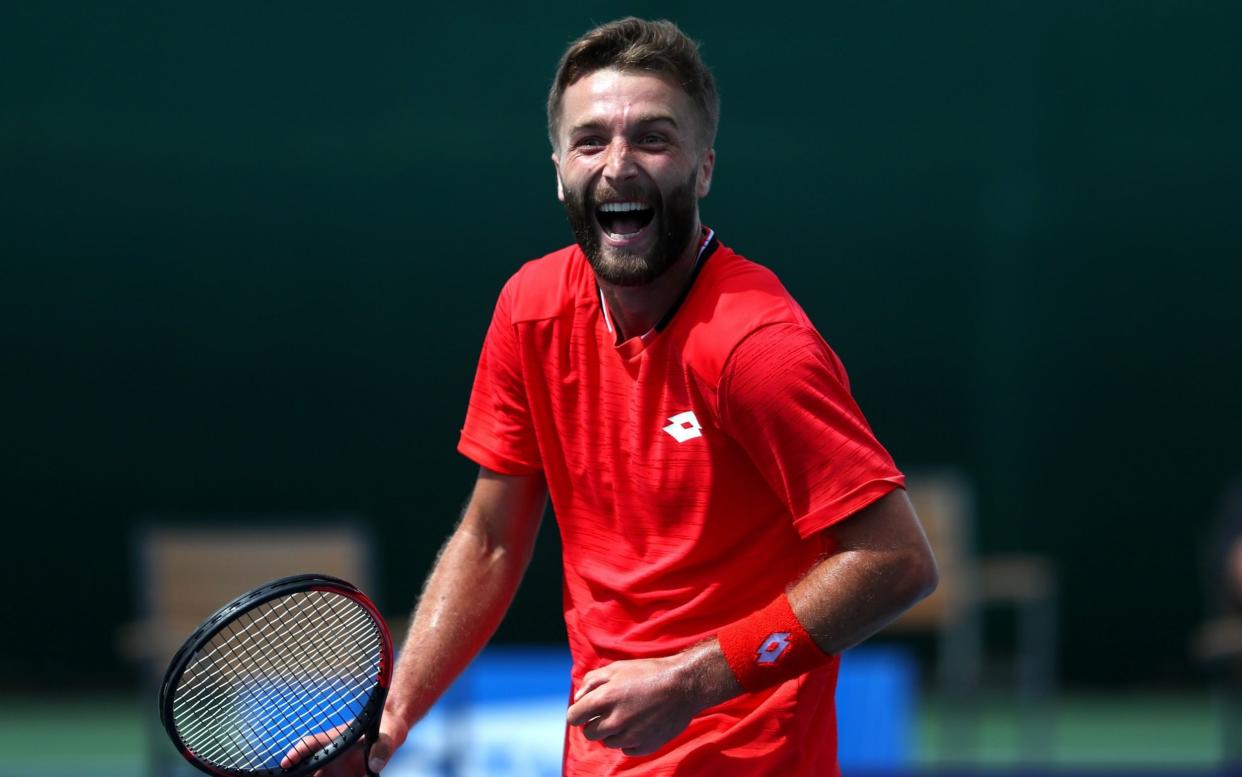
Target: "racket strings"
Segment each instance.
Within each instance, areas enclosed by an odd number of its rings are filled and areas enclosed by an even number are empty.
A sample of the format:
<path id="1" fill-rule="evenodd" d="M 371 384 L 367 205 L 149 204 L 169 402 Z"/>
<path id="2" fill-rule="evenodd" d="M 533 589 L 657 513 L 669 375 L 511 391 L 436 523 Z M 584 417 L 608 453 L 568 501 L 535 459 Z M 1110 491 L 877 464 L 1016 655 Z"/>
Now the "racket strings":
<path id="1" fill-rule="evenodd" d="M 253 640 L 237 642 L 247 655 L 242 659 L 255 661 L 258 671 L 250 670 L 243 677 L 252 682 L 255 674 L 270 674 L 272 670 L 288 674 L 291 670 L 301 673 L 303 677 L 313 675 L 310 689 L 304 686 L 299 692 L 277 686 L 263 696 L 258 708 L 250 711 L 248 719 L 240 721 L 248 731 L 216 731 L 232 735 L 217 739 L 217 746 L 209 754 L 222 759 L 227 756 L 246 758 L 249 769 L 256 763 L 285 751 L 284 742 L 280 742 L 273 753 L 270 747 L 246 757 L 247 747 L 254 750 L 252 740 L 268 732 L 256 728 L 255 723 L 266 720 L 268 724 L 265 728 L 270 730 L 272 721 L 287 720 L 295 724 L 294 731 L 315 732 L 333 727 L 324 723 L 325 718 L 335 726 L 345 722 L 343 713 L 351 713 L 354 718 L 364 705 L 353 710 L 351 703 L 368 694 L 366 688 L 345 696 L 336 709 L 330 709 L 321 697 L 332 690 L 314 686 L 314 681 L 324 679 L 323 667 L 334 665 L 338 656 L 329 656 L 321 649 L 317 649 L 318 658 L 306 654 L 312 661 L 309 667 L 303 662 L 295 666 L 288 661 L 289 656 L 277 650 L 255 656 Z M 277 607 L 271 610 L 259 613 L 259 617 L 249 617 L 236 623 L 239 627 L 230 629 L 230 635 L 249 634 L 281 617 L 289 617 Z M 280 635 L 277 644 L 284 648 L 299 639 L 299 634 L 292 632 L 276 632 Z M 324 643 L 340 647 L 339 633 L 346 627 L 338 622 L 332 632 L 338 639 L 330 642 L 323 634 Z M 308 599 L 304 603 L 318 605 L 317 597 Z M 287 713 L 288 709 L 299 710 L 292 717 Z M 238 720 L 223 720 L 237 727 Z M 284 661 L 273 661 L 272 656 L 284 658 Z M 311 695 L 311 691 L 318 692 L 318 698 Z M 356 623 L 351 631 L 358 632 Z M 311 641 L 312 648 L 317 642 Z"/>
<path id="2" fill-rule="evenodd" d="M 256 681 L 257 677 L 274 675 L 283 665 L 275 660 L 283 655 L 278 649 L 255 655 L 251 639 L 256 631 L 261 631 L 274 621 L 272 617 L 273 611 L 261 610 L 257 619 L 253 613 L 245 613 L 224 629 L 210 645 L 211 651 L 205 654 L 205 667 L 211 670 L 205 677 L 218 680 L 219 675 L 232 676 L 228 681 L 218 684 L 219 691 L 200 695 L 197 699 L 190 692 L 185 695 L 184 718 L 196 711 L 215 710 L 215 715 L 205 714 L 197 726 L 188 724 L 183 727 L 183 737 L 188 742 L 192 740 L 206 740 L 197 752 L 203 759 L 221 763 L 234 763 L 249 767 L 256 758 L 256 750 L 251 743 L 262 736 L 262 729 L 257 726 L 270 713 L 263 708 L 274 702 L 282 706 L 296 701 L 287 690 L 278 686 L 270 689 L 256 708 L 247 714 L 246 705 L 237 701 L 239 688 L 261 687 Z M 220 651 L 220 645 L 230 642 L 235 652 Z M 231 706 L 223 697 L 233 696 Z"/>
<path id="3" fill-rule="evenodd" d="M 288 661 L 277 663 L 277 659 L 288 658 L 289 654 L 284 651 L 291 647 L 290 643 L 299 636 L 290 632 L 271 632 L 279 639 L 276 650 L 255 655 L 253 639 L 244 641 L 239 639 L 258 628 L 274 626 L 273 615 L 288 616 L 277 608 L 259 612 L 260 617 L 256 618 L 250 613 L 246 613 L 227 628 L 224 639 L 237 639 L 236 646 L 245 651 L 245 655 L 216 652 L 209 655 L 212 669 L 221 669 L 214 661 L 222 657 L 228 661 L 227 667 L 230 671 L 241 672 L 236 681 L 243 684 L 253 682 L 256 676 L 290 669 Z M 257 712 L 257 718 L 269 711 L 262 708 L 282 704 L 295 704 L 306 696 L 310 689 L 304 689 L 304 693 L 291 695 L 288 689 L 278 689 L 277 693 L 269 694 Z M 197 700 L 192 690 L 184 697 L 187 713 L 193 712 L 196 704 L 200 708 L 219 703 L 219 694 L 208 694 Z M 332 630 L 321 635 L 326 639 L 337 637 L 341 624 L 337 624 Z M 245 625 L 239 632 L 233 625 L 242 623 L 241 618 L 247 619 Z M 220 685 L 220 691 L 228 692 L 232 685 Z"/>
<path id="4" fill-rule="evenodd" d="M 302 663 L 294 668 L 288 660 L 278 662 L 269 659 L 273 656 L 288 659 L 289 654 L 280 652 L 301 636 L 292 632 L 278 632 L 277 651 L 254 656 L 252 640 L 237 643 L 246 651 L 248 659 L 256 660 L 260 675 L 275 670 L 283 672 L 293 668 L 309 679 L 302 683 L 303 687 L 293 691 L 286 687 L 278 687 L 264 697 L 257 710 L 251 712 L 249 728 L 252 734 L 263 734 L 255 729 L 253 722 L 280 716 L 280 710 L 300 710 L 297 719 L 303 729 L 311 727 L 314 721 L 327 719 L 337 725 L 341 711 L 358 713 L 350 707 L 367 689 L 347 695 L 336 709 L 330 709 L 323 697 L 325 693 L 334 693 L 332 689 L 321 687 L 321 682 L 324 678 L 324 667 L 334 665 L 338 656 L 329 656 L 317 648 L 318 660 L 313 660 L 311 668 Z M 233 634 L 253 632 L 256 628 L 272 623 L 276 615 L 287 619 L 287 614 L 274 609 L 260 614 L 259 618 L 248 617 L 246 625 L 240 631 L 232 630 Z M 235 737 L 220 741 L 218 751 L 211 754 L 218 757 L 231 752 L 236 755 L 240 746 Z M 344 625 L 337 623 L 332 634 L 324 637 L 338 637 Z M 336 646 L 346 644 L 337 639 L 328 644 Z M 256 671 L 247 672 L 246 679 L 251 681 Z M 315 597 L 304 603 L 317 604 Z M 310 641 L 311 647 L 317 647 L 318 642 Z M 325 727 L 321 724 L 315 730 L 321 730 Z"/>
<path id="5" fill-rule="evenodd" d="M 256 729 L 254 723 L 278 717 L 281 709 L 301 709 L 303 728 L 310 729 L 312 719 L 330 719 L 335 711 L 327 709 L 319 699 L 323 694 L 332 692 L 330 688 L 321 688 L 316 684 L 322 679 L 322 670 L 319 677 L 310 677 L 297 689 L 277 686 L 274 693 L 264 694 L 256 708 L 250 710 L 250 717 L 245 720 L 225 720 L 224 723 L 232 723 L 234 728 L 246 728 L 241 733 L 250 735 L 250 739 L 263 736 L 263 731 Z M 216 760 L 224 760 L 227 755 L 246 759 L 247 739 L 237 740 L 236 731 L 229 731 L 227 726 L 219 726 L 215 732 L 226 736 L 217 738 L 217 747 L 205 749 L 199 756 Z M 278 663 L 270 660 L 270 656 L 288 655 L 277 653 L 254 656 L 256 669 L 260 673 L 269 673 L 274 669 L 283 671 L 290 668 L 287 662 Z M 247 631 L 257 624 L 270 621 L 272 613 L 268 612 L 258 620 L 246 614 Z M 247 768 L 253 768 L 255 759 L 269 754 L 256 751 L 246 763 Z M 345 697 L 342 703 L 347 707 L 359 698 L 358 693 Z M 253 655 L 250 642 L 241 642 L 240 646 L 247 651 L 247 657 Z M 241 681 L 253 681 L 256 671 L 248 671 Z M 210 696 L 200 700 L 200 706 L 216 703 Z M 290 636 L 286 634 L 281 637 L 281 644 L 290 642 Z M 330 662 L 320 650 L 321 665 Z M 208 730 L 220 721 L 206 720 Z M 338 635 L 325 633 L 325 638 Z M 341 631 L 339 624 L 333 631 Z M 187 726 L 187 735 L 193 731 Z"/>
<path id="6" fill-rule="evenodd" d="M 312 679 L 293 700 L 295 704 L 305 704 L 309 701 L 310 707 L 303 707 L 303 722 L 319 721 L 331 728 L 349 724 L 360 714 L 371 691 L 379 668 L 379 654 L 374 655 L 373 672 L 346 678 L 337 673 L 325 675 L 323 667 L 328 665 L 336 666 L 341 656 L 326 656 L 322 650 L 324 643 L 317 640 L 311 642 L 322 662 L 317 671 L 321 677 Z M 358 644 L 357 638 L 374 634 L 374 626 L 366 612 L 358 612 L 353 625 L 343 639 L 336 639 L 336 634 L 350 625 L 345 621 L 334 627 L 333 641 L 326 643 L 334 647 L 351 647 Z M 299 750 L 304 756 L 317 749 L 300 743 Z M 322 601 L 312 598 L 307 601 L 319 611 Z M 322 691 L 318 697 L 311 695 L 310 689 Z M 320 681 L 326 681 L 326 686 L 320 685 Z"/>
<path id="7" fill-rule="evenodd" d="M 234 652 L 215 653 L 206 655 L 211 669 L 221 669 L 215 663 L 218 658 L 226 659 L 228 670 L 237 673 L 242 681 L 252 681 L 256 676 L 289 669 L 288 651 L 300 636 L 289 632 L 276 632 L 279 650 L 256 654 L 253 649 L 253 641 L 237 641 L 237 647 L 246 652 L 244 656 Z M 200 673 L 198 677 L 186 682 L 184 694 L 179 700 L 189 712 L 195 705 L 204 706 L 217 701 L 211 694 L 227 690 L 227 686 L 206 684 L 215 676 Z M 348 623 L 336 623 L 329 629 L 320 633 L 320 638 L 340 640 L 343 636 L 356 637 L 370 626 L 369 619 L 362 611 L 354 614 L 355 626 L 346 634 L 341 633 Z M 271 613 L 260 613 L 260 619 L 255 619 L 248 613 L 243 616 L 248 620 L 243 632 L 251 630 L 255 625 L 271 624 Z M 231 624 L 225 636 L 239 639 L 244 635 L 233 630 Z M 333 663 L 320 650 L 321 666 Z M 280 697 L 272 696 L 272 704 L 280 701 Z M 281 658 L 286 659 L 284 663 L 276 663 Z M 318 674 L 324 673 L 320 667 Z M 290 699 L 285 695 L 285 702 Z"/>
<path id="8" fill-rule="evenodd" d="M 226 654 L 225 657 L 241 661 L 250 660 L 251 666 L 241 668 L 247 673 L 242 682 L 253 680 L 256 674 L 269 673 L 273 670 L 282 671 L 290 668 L 287 662 L 276 664 L 276 659 L 289 657 L 289 652 L 298 636 L 290 632 L 276 632 L 278 642 L 276 651 L 255 655 L 253 649 L 254 642 L 238 642 L 239 646 L 248 654 L 244 657 Z M 318 640 L 308 643 L 319 650 L 320 661 L 313 673 L 319 677 L 309 677 L 299 689 L 287 689 L 282 693 L 271 694 L 266 700 L 265 706 L 271 706 L 301 702 L 315 690 L 319 690 L 317 684 L 321 679 L 343 683 L 339 673 L 324 675 L 324 666 L 335 665 L 339 662 L 323 653 Z M 370 621 L 364 612 L 359 611 L 354 614 L 354 627 L 343 636 L 342 631 L 349 626 L 348 622 L 335 623 L 330 630 L 319 635 L 325 640 L 332 640 L 332 645 L 354 644 L 342 641 L 343 637 L 355 638 L 363 634 L 370 626 Z M 260 619 L 254 619 L 248 612 L 245 616 L 249 622 L 245 631 L 256 625 L 271 625 L 273 611 L 260 613 Z M 187 704 L 195 703 L 194 692 L 189 691 L 186 698 Z M 208 697 L 198 700 L 201 705 L 213 703 L 215 699 Z M 305 670 L 304 666 L 298 666 L 298 670 Z"/>
<path id="9" fill-rule="evenodd" d="M 273 768 L 305 736 L 353 724 L 373 692 L 380 671 L 382 652 L 379 630 L 367 610 L 349 598 L 329 592 L 313 591 L 285 595 L 245 613 L 226 626 L 196 655 L 183 674 L 174 702 L 174 721 L 185 744 L 202 759 L 226 768 L 243 769 Z M 319 747 L 303 745 L 304 756 Z"/>

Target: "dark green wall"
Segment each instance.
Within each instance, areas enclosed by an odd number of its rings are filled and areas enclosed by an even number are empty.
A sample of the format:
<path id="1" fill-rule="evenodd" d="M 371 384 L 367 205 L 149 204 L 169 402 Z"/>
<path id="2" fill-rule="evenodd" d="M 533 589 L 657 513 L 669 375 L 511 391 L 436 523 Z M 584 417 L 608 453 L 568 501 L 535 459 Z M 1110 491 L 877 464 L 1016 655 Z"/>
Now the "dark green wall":
<path id="1" fill-rule="evenodd" d="M 68 663 L 84 637 L 132 616 L 129 532 L 141 514 L 358 512 L 382 535 L 383 603 L 392 611 L 408 605 L 466 493 L 474 468 L 453 450 L 479 345 L 496 291 L 519 263 L 569 241 L 554 191 L 540 104 L 561 46 L 592 23 L 630 12 L 673 17 L 704 43 L 725 97 L 716 179 L 703 213 L 729 245 L 777 270 L 845 360 L 864 410 L 903 466 L 957 465 L 980 485 L 982 549 L 1048 552 L 1062 570 L 1064 675 L 1077 684 L 1190 680 L 1186 634 L 1202 613 L 1197 552 L 1220 488 L 1242 469 L 1240 218 L 1242 5 L 1137 2 L 806 3 L 763 17 L 695 3 L 420 10 L 406 4 L 158 4 L 30 3 L 0 11 L 0 301 L 3 305 L 6 577 L 47 593 L 53 607 L 8 596 L 9 624 L 34 624 L 40 639 L 6 640 L 0 660 L 3 686 L 115 684 L 127 676 L 107 641 Z M 555 639 L 560 632 L 557 549 L 547 536 L 504 639 Z"/>

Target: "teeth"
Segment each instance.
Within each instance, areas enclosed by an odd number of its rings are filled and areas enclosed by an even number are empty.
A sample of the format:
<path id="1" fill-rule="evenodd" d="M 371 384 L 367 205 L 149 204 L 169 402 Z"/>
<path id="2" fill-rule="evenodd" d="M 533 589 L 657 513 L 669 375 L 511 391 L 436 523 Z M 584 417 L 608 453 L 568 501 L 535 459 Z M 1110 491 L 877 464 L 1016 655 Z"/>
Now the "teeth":
<path id="1" fill-rule="evenodd" d="M 602 204 L 599 209 L 603 212 L 625 212 L 643 210 L 646 206 L 637 202 L 611 202 Z"/>

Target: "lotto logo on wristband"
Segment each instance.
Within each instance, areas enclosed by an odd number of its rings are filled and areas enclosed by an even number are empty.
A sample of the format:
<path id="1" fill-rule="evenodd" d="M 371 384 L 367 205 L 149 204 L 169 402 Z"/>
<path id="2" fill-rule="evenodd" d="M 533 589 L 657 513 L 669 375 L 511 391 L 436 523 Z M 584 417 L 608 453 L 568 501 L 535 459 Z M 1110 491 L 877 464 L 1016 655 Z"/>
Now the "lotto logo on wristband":
<path id="1" fill-rule="evenodd" d="M 761 644 L 761 648 L 756 651 L 756 664 L 760 666 L 773 666 L 788 649 L 791 645 L 790 638 L 791 632 L 774 632 L 766 637 Z"/>

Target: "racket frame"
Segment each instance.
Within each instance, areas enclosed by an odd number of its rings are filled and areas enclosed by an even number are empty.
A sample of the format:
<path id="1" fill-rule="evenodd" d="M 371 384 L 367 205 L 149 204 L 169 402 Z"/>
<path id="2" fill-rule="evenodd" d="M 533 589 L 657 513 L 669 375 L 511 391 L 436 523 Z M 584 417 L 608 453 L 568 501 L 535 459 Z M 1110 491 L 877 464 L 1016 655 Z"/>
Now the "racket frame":
<path id="1" fill-rule="evenodd" d="M 159 694 L 159 712 L 161 721 L 169 737 L 185 759 L 204 772 L 221 777 L 300 777 L 324 766 L 346 751 L 365 733 L 370 744 L 376 740 L 393 670 L 393 651 L 391 634 L 376 605 L 357 587 L 345 580 L 321 573 L 304 573 L 267 582 L 243 594 L 221 607 L 191 634 L 173 657 L 162 681 Z M 375 690 L 360 714 L 345 731 L 307 757 L 288 769 L 278 767 L 265 769 L 230 769 L 211 764 L 199 758 L 184 742 L 177 730 L 173 713 L 177 687 L 183 674 L 200 650 L 225 627 L 250 610 L 274 599 L 296 593 L 310 591 L 330 592 L 351 599 L 369 612 L 378 630 L 381 643 L 381 653 Z M 367 765 L 367 775 L 374 774 Z"/>

